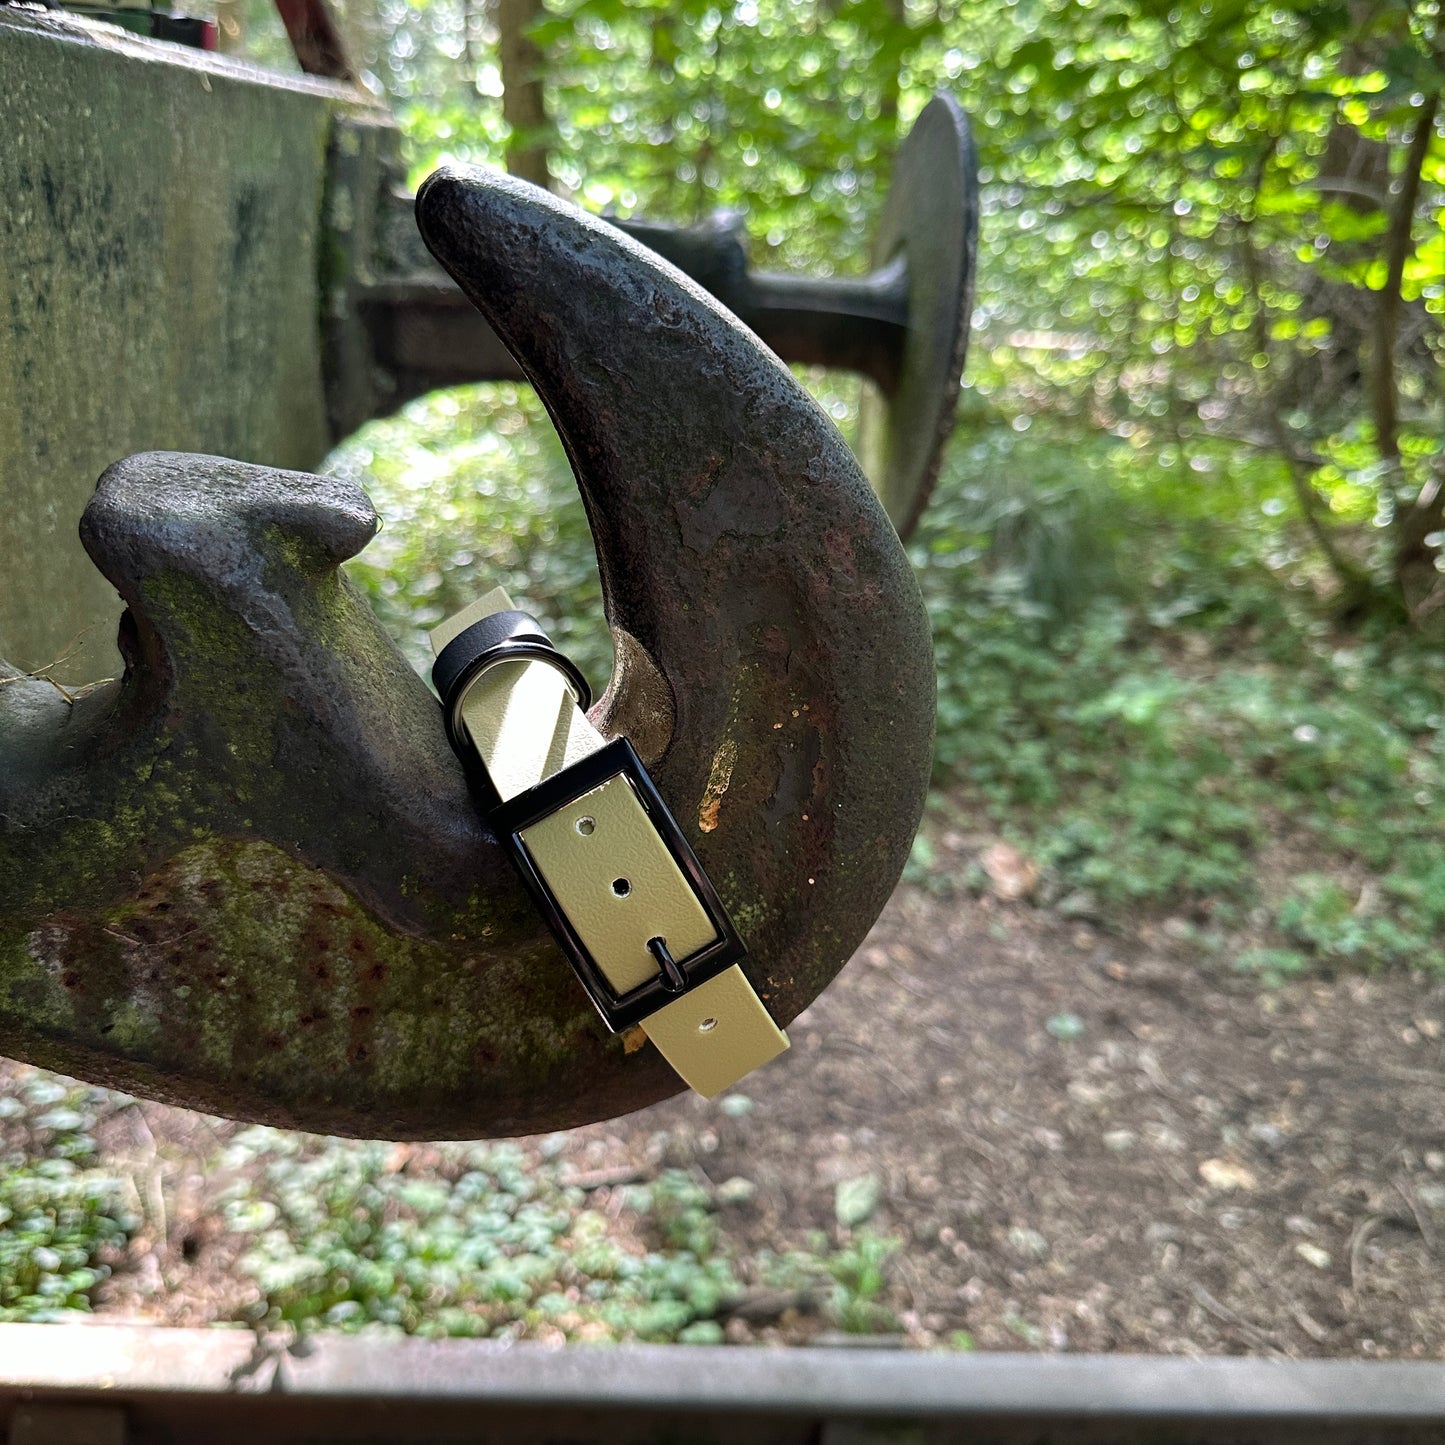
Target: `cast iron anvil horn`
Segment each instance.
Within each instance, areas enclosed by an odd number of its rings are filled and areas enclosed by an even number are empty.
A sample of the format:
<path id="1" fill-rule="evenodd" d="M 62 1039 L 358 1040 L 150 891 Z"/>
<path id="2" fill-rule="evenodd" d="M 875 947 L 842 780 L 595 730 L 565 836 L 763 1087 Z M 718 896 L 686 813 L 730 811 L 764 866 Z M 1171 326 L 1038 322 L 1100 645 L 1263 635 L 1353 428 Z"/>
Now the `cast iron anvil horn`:
<path id="1" fill-rule="evenodd" d="M 9 671 L 0 683 L 0 1052 L 137 1093 L 275 1125 L 393 1138 L 502 1135 L 563 1127 L 632 1110 L 676 1092 L 680 1082 L 658 1055 L 605 1032 L 468 794 L 435 701 L 338 569 L 376 530 L 371 504 L 352 484 L 203 457 L 149 453 L 104 474 L 81 523 L 84 544 L 128 605 L 120 630 L 125 676 L 71 696 Z M 845 964 L 900 874 L 922 807 L 929 767 L 933 692 L 930 637 L 916 585 L 896 536 L 838 432 L 778 361 L 697 285 L 616 230 L 527 185 L 475 170 L 436 174 L 417 199 L 425 239 L 527 369 L 565 442 L 591 519 L 618 656 L 613 683 L 592 714 L 604 734 L 627 733 L 644 756 L 750 946 L 747 974 L 780 1024 L 791 1020 Z"/>

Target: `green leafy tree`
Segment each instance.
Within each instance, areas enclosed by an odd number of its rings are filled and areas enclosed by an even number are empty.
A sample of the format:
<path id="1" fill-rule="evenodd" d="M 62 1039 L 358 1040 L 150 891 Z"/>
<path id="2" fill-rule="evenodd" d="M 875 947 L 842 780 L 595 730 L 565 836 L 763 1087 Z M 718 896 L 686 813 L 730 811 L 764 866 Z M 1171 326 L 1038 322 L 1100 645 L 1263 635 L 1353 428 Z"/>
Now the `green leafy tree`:
<path id="1" fill-rule="evenodd" d="M 1177 490 L 1209 488 L 1215 510 L 1238 509 L 1283 486 L 1348 605 L 1379 602 L 1422 618 L 1445 602 L 1436 567 L 1442 518 L 1439 482 L 1441 265 L 1436 6 L 1213 3 L 1181 7 L 1153 0 L 1101 0 L 1092 4 L 1014 6 L 991 64 L 999 100 L 977 110 L 996 220 L 1006 204 L 1013 224 L 986 232 L 989 347 L 987 384 L 1012 407 L 1106 429 L 1177 475 Z"/>
<path id="2" fill-rule="evenodd" d="M 445 156 L 502 164 L 598 209 L 692 222 L 722 208 L 744 216 L 758 264 L 837 273 L 862 267 L 893 147 L 934 88 L 949 86 L 969 109 L 981 144 L 984 218 L 973 377 L 981 424 L 1028 420 L 1114 435 L 1186 514 L 1197 510 L 1277 533 L 1283 556 L 1332 589 L 1341 611 L 1388 611 L 1422 621 L 1443 607 L 1439 360 L 1445 291 L 1438 5 L 1418 3 L 1210 0 L 1022 0 L 1010 6 L 917 4 L 899 0 L 742 0 L 731 6 L 638 0 L 378 0 L 369 63 L 399 107 L 418 176 Z"/>

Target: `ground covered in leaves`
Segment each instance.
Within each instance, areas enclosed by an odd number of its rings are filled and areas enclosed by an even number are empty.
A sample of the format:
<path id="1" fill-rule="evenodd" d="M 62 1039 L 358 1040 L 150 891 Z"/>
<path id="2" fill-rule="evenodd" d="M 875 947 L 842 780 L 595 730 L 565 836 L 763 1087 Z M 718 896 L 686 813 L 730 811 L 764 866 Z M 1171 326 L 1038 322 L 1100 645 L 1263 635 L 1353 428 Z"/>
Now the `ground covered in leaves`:
<path id="1" fill-rule="evenodd" d="M 841 980 L 791 1029 L 792 1053 L 717 1102 L 682 1098 L 609 1125 L 501 1146 L 357 1144 L 258 1130 L 60 1083 L 29 1070 L 0 1065 L 0 1318 L 43 1318 L 73 1307 L 176 1325 L 220 1321 L 565 1339 L 636 1338 L 804 1343 L 872 1335 L 961 1348 L 1403 1356 L 1439 1354 L 1445 1331 L 1439 1252 L 1445 1245 L 1445 979 L 1411 974 L 1284 982 L 1273 988 L 1210 964 L 1171 920 L 1111 933 L 996 896 L 948 896 L 905 885 Z M 983 865 L 1010 889 L 1000 857 L 946 835 L 937 845 L 956 873 Z"/>

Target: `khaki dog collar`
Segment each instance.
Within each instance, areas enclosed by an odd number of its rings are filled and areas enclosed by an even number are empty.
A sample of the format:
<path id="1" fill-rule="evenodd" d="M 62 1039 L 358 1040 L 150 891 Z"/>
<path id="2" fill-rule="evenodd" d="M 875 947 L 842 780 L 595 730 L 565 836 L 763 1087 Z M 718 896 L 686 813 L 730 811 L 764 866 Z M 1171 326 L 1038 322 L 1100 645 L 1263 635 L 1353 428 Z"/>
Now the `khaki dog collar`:
<path id="1" fill-rule="evenodd" d="M 590 698 L 583 678 L 500 587 L 431 631 L 435 671 L 450 738 L 494 827 L 601 1017 L 613 1032 L 639 1025 L 685 1082 L 709 1098 L 788 1048 L 787 1042 L 738 965 L 746 950 L 714 888 L 630 744 L 622 738 L 606 743 L 582 711 Z"/>

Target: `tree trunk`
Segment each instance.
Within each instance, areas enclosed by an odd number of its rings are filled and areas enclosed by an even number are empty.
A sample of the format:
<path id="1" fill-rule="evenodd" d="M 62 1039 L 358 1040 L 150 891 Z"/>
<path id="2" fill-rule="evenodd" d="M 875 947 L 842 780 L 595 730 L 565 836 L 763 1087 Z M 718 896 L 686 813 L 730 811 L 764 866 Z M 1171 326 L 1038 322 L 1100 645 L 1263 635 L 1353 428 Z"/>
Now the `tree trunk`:
<path id="1" fill-rule="evenodd" d="M 1422 171 L 1433 135 L 1440 95 L 1428 95 L 1418 112 L 1387 234 L 1385 254 L 1387 272 L 1376 306 L 1371 383 L 1372 410 L 1376 428 L 1376 443 L 1382 460 L 1393 469 L 1400 463 L 1398 407 L 1398 383 L 1395 356 L 1404 270 L 1413 248 L 1413 232 Z"/>
<path id="2" fill-rule="evenodd" d="M 1386 241 L 1387 274 L 1378 301 L 1372 362 L 1371 391 L 1378 452 L 1386 470 L 1383 482 L 1400 492 L 1402 464 L 1399 436 L 1399 388 L 1395 356 L 1404 268 L 1413 249 L 1413 233 L 1422 173 L 1434 135 L 1440 97 L 1438 93 L 1427 96 L 1419 109 Z M 1415 576 L 1424 566 L 1433 570 L 1433 552 L 1424 539 L 1440 528 L 1445 501 L 1437 476 L 1429 480 L 1411 505 L 1400 505 L 1396 515 L 1394 559 L 1395 581 L 1408 606 L 1415 587 Z"/>
<path id="3" fill-rule="evenodd" d="M 503 89 L 503 115 L 512 131 L 506 150 L 507 172 L 544 188 L 550 187 L 547 140 L 548 122 L 544 90 L 544 56 L 530 37 L 530 29 L 542 14 L 542 0 L 498 0 L 499 58 Z"/>

